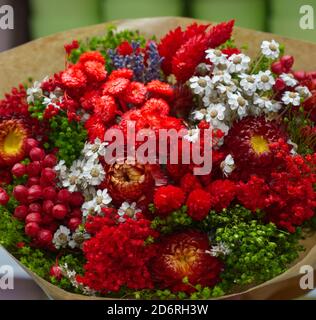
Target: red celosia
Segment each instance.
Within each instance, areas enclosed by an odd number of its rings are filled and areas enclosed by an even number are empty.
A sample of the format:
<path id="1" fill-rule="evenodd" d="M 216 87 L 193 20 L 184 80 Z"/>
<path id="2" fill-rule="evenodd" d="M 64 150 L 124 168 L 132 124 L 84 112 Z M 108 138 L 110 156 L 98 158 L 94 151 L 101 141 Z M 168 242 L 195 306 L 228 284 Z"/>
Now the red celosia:
<path id="1" fill-rule="evenodd" d="M 234 54 L 239 54 L 242 52 L 237 48 L 226 48 L 221 50 L 224 55 L 225 53 L 228 57 Z"/>
<path id="2" fill-rule="evenodd" d="M 201 189 L 196 189 L 189 194 L 186 204 L 187 205 L 188 215 L 192 217 L 193 220 L 195 220 L 199 221 L 204 219 L 208 214 L 211 208 L 212 203 L 211 201 L 211 197 L 209 193 Z"/>
<path id="3" fill-rule="evenodd" d="M 185 195 L 181 188 L 171 185 L 167 185 L 169 186 L 164 186 L 160 187 L 155 191 L 154 198 L 154 204 L 157 210 L 157 214 L 163 216 L 165 216 L 174 211 L 180 208 L 183 204 L 185 200 Z"/>
<path id="4" fill-rule="evenodd" d="M 227 179 L 223 180 L 216 180 L 212 182 L 211 183 L 207 188 L 211 196 L 212 208 L 219 212 L 223 209 L 228 207 L 235 197 L 236 193 L 236 187 L 235 183 Z"/>
<path id="5" fill-rule="evenodd" d="M 234 20 L 230 20 L 230 21 L 221 23 L 212 27 L 210 31 L 207 36 L 208 40 L 208 47 L 213 48 L 214 48 L 224 43 L 231 38 L 232 33 L 234 25 Z"/>
<path id="6" fill-rule="evenodd" d="M 181 178 L 180 183 L 181 189 L 187 194 L 196 189 L 198 189 L 202 188 L 201 184 L 197 177 L 195 176 L 191 173 L 187 173 Z"/>
<path id="7" fill-rule="evenodd" d="M 143 289 L 150 289 L 154 287 L 148 267 L 149 261 L 153 258 L 156 253 L 154 245 L 146 245 L 145 242 L 148 237 L 156 237 L 157 233 L 150 228 L 151 222 L 139 216 L 137 220 L 126 218 L 125 222 L 114 225 L 103 218 L 95 218 L 99 221 L 90 222 L 93 226 L 94 236 L 83 244 L 83 250 L 87 262 L 84 266 L 84 276 L 77 276 L 77 281 L 88 287 L 106 295 L 110 291 L 117 292 L 123 287 L 136 290 Z"/>
<path id="8" fill-rule="evenodd" d="M 109 94 L 115 96 L 117 96 L 121 94 L 125 91 L 128 86 L 130 82 L 128 79 L 124 78 L 120 77 L 122 78 L 116 78 L 112 80 L 107 81 L 103 86 L 103 94 Z"/>

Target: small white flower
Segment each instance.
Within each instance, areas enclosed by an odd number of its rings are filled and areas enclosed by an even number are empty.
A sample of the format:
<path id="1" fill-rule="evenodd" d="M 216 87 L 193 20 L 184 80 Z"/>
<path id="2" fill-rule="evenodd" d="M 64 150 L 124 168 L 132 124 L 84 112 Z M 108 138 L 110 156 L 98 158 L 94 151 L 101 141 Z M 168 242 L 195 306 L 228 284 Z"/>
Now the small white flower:
<path id="1" fill-rule="evenodd" d="M 45 77 L 40 83 L 40 81 L 36 81 L 34 82 L 32 87 L 28 88 L 26 92 L 27 94 L 27 103 L 29 104 L 34 103 L 36 99 L 38 99 L 43 95 L 43 91 L 41 87 L 42 86 L 42 82 L 46 81 L 48 78 L 49 77 Z"/>
<path id="2" fill-rule="evenodd" d="M 312 94 L 309 89 L 305 86 L 297 86 L 295 89 L 295 91 L 299 93 L 301 97 L 305 100 L 311 97 L 312 95 Z"/>
<path id="3" fill-rule="evenodd" d="M 230 63 L 228 67 L 228 71 L 231 73 L 238 73 L 246 71 L 249 67 L 250 59 L 251 58 L 243 54 L 232 54 L 228 59 Z"/>
<path id="4" fill-rule="evenodd" d="M 223 160 L 220 166 L 223 172 L 224 176 L 226 176 L 230 175 L 235 168 L 235 163 L 233 158 L 230 154 L 228 155 L 227 155 L 224 161 Z"/>
<path id="5" fill-rule="evenodd" d="M 301 102 L 301 98 L 299 93 L 295 92 L 287 91 L 283 94 L 282 98 L 282 102 L 286 105 L 287 105 L 291 104 L 295 106 L 299 106 Z"/>
<path id="6" fill-rule="evenodd" d="M 221 242 L 216 245 L 214 245 L 212 246 L 210 251 L 207 250 L 206 253 L 210 254 L 212 256 L 217 257 L 221 255 L 225 255 L 223 256 L 229 255 L 231 251 L 225 243 Z"/>
<path id="7" fill-rule="evenodd" d="M 257 84 L 257 88 L 260 90 L 266 91 L 271 90 L 273 86 L 275 83 L 275 79 L 274 79 L 270 70 L 265 70 L 267 71 L 260 71 L 256 76 Z"/>
<path id="8" fill-rule="evenodd" d="M 222 95 L 227 94 L 229 92 L 235 92 L 237 89 L 237 87 L 233 81 L 232 80 L 230 84 L 225 84 L 227 85 L 220 83 L 219 82 L 216 86 L 216 89 L 219 94 Z"/>
<path id="9" fill-rule="evenodd" d="M 89 215 L 94 215 L 95 211 L 95 201 L 93 198 L 92 200 L 84 202 L 81 208 L 83 217 L 87 217 Z"/>
<path id="10" fill-rule="evenodd" d="M 196 128 L 197 129 L 192 129 L 188 130 L 188 132 L 183 138 L 189 141 L 189 142 L 196 143 L 194 142 L 198 141 L 200 133 L 200 129 Z"/>
<path id="11" fill-rule="evenodd" d="M 82 243 L 83 245 L 84 241 L 90 239 L 91 237 L 87 232 L 83 231 L 81 231 L 78 227 L 77 230 L 72 234 L 71 239 L 68 243 L 69 247 L 73 249 L 76 248 L 82 248 Z"/>
<path id="12" fill-rule="evenodd" d="M 241 87 L 248 96 L 252 96 L 255 92 L 257 89 L 257 84 L 256 77 L 253 75 L 246 74 L 242 74 L 238 76 L 241 78 L 240 85 Z"/>
<path id="13" fill-rule="evenodd" d="M 222 83 L 230 85 L 231 83 L 231 76 L 228 72 L 222 71 L 217 71 L 213 73 L 212 82 L 213 84 Z"/>
<path id="14" fill-rule="evenodd" d="M 290 152 L 292 155 L 296 155 L 297 154 L 298 146 L 298 145 L 291 140 L 289 139 L 287 142 L 288 144 L 292 146 L 292 148 Z"/>
<path id="15" fill-rule="evenodd" d="M 262 54 L 268 58 L 273 59 L 277 59 L 279 56 L 280 52 L 279 47 L 279 43 L 278 43 L 274 40 L 270 41 L 263 41 L 261 45 L 261 50 Z"/>
<path id="16" fill-rule="evenodd" d="M 192 115 L 194 120 L 198 120 L 200 121 L 204 119 L 206 117 L 207 113 L 207 109 L 203 108 L 202 109 L 196 110 L 192 112 Z"/>
<path id="17" fill-rule="evenodd" d="M 215 66 L 221 64 L 227 64 L 227 55 L 222 53 L 220 50 L 216 49 L 209 49 L 205 51 L 207 53 L 206 58 L 207 59 L 215 65 Z"/>
<path id="18" fill-rule="evenodd" d="M 72 170 L 62 181 L 62 185 L 64 188 L 68 188 L 68 189 L 70 192 L 74 192 L 79 190 L 78 188 L 81 182 L 81 175 L 82 175 L 81 171 L 76 170 Z"/>
<path id="19" fill-rule="evenodd" d="M 52 241 L 57 249 L 68 247 L 67 246 L 70 239 L 70 230 L 66 227 L 62 225 L 57 230 L 55 233 Z"/>
<path id="20" fill-rule="evenodd" d="M 112 199 L 110 195 L 108 194 L 108 190 L 106 189 L 102 190 L 98 190 L 95 199 L 94 197 L 95 206 L 94 208 L 95 212 L 100 213 L 101 213 L 101 209 L 111 203 Z"/>
<path id="21" fill-rule="evenodd" d="M 209 76 L 199 77 L 195 76 L 191 78 L 190 77 L 189 83 L 190 81 L 190 88 L 192 89 L 193 93 L 198 95 L 203 96 L 204 94 L 208 94 L 212 88 L 212 84 L 211 79 Z"/>
<path id="22" fill-rule="evenodd" d="M 280 77 L 285 83 L 288 87 L 294 87 L 298 82 L 294 77 L 292 74 L 281 73 Z"/>
<path id="23" fill-rule="evenodd" d="M 208 122 L 212 122 L 215 120 L 223 121 L 225 117 L 225 113 L 226 109 L 224 105 L 219 103 L 217 104 L 211 104 L 207 109 L 206 121 Z"/>
<path id="24" fill-rule="evenodd" d="M 123 202 L 117 212 L 120 217 L 119 220 L 120 222 L 124 222 L 125 220 L 124 216 L 127 216 L 131 218 L 136 219 L 136 215 L 137 213 L 141 213 L 141 210 L 136 207 L 136 202 L 131 203 L 131 204 L 127 202 Z"/>
<path id="25" fill-rule="evenodd" d="M 272 108 L 272 101 L 266 97 L 264 96 L 260 97 L 260 96 L 256 94 L 254 97 L 254 99 L 253 103 L 258 106 L 262 109 L 266 109 L 271 110 Z"/>
<path id="26" fill-rule="evenodd" d="M 64 160 L 60 160 L 54 168 L 54 169 L 59 177 L 60 179 L 64 179 L 66 177 L 67 173 L 67 165 L 66 167 L 65 162 Z"/>
<path id="27" fill-rule="evenodd" d="M 92 162 L 93 161 L 88 161 L 85 165 L 83 169 L 83 173 L 82 176 L 85 181 L 88 185 L 96 186 L 100 184 L 104 180 L 105 176 L 105 172 L 103 167 L 101 164 Z"/>
<path id="28" fill-rule="evenodd" d="M 239 92 L 235 93 L 230 93 L 230 92 L 227 94 L 228 98 L 228 105 L 229 105 L 231 110 L 237 110 L 237 112 L 240 118 L 246 116 L 247 112 L 248 101 L 244 98 L 243 98 Z"/>
<path id="29" fill-rule="evenodd" d="M 85 145 L 83 151 L 82 149 L 82 154 L 87 158 L 92 159 L 96 159 L 100 156 L 104 156 L 106 152 L 106 147 L 108 144 L 107 142 L 103 142 L 98 138 L 96 138 L 92 144 L 87 142 Z"/>

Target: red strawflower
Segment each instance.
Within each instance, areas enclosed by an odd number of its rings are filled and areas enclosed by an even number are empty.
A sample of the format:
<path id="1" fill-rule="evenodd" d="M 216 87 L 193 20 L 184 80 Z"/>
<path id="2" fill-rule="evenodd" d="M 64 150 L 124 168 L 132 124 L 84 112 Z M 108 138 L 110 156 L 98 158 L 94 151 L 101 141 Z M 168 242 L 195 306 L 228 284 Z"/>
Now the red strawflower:
<path id="1" fill-rule="evenodd" d="M 102 81 L 106 79 L 107 73 L 104 66 L 105 65 L 100 62 L 96 61 L 87 61 L 83 63 L 83 70 L 86 75 L 91 82 L 98 82 Z"/>
<path id="2" fill-rule="evenodd" d="M 151 260 L 151 270 L 153 279 L 159 288 L 163 289 L 167 288 L 174 292 L 183 291 L 189 293 L 196 291 L 191 285 L 198 285 L 212 287 L 220 280 L 220 274 L 223 266 L 221 262 L 216 258 L 207 253 L 210 248 L 208 237 L 207 235 L 194 230 L 189 230 L 161 237 L 160 241 L 156 247 L 157 255 Z M 187 277 L 190 285 L 182 282 L 184 277 Z"/>
<path id="3" fill-rule="evenodd" d="M 87 78 L 85 74 L 83 72 L 78 66 L 75 65 L 70 67 L 62 73 L 61 78 L 62 85 L 66 88 L 71 89 L 78 89 L 84 87 L 87 83 Z"/>
<path id="4" fill-rule="evenodd" d="M 156 253 L 154 246 L 145 244 L 145 240 L 149 237 L 157 237 L 157 233 L 150 228 L 151 222 L 139 216 L 136 221 L 127 217 L 125 222 L 115 225 L 107 223 L 104 218 L 102 220 L 97 218 L 100 222 L 98 227 L 94 224 L 95 235 L 83 244 L 83 250 L 87 262 L 84 266 L 85 271 L 83 276 L 77 276 L 77 281 L 101 293 L 106 294 L 110 291 L 117 292 L 123 287 L 136 290 L 143 289 L 150 289 L 154 287 L 148 267 L 148 263 Z"/>
<path id="5" fill-rule="evenodd" d="M 211 201 L 211 197 L 209 193 L 201 189 L 196 189 L 190 193 L 186 202 L 188 213 L 188 215 L 192 217 L 193 220 L 201 221 L 202 220 L 207 216 L 210 211 L 212 203 Z"/>
<path id="6" fill-rule="evenodd" d="M 112 80 L 118 78 L 125 78 L 132 81 L 133 75 L 134 77 L 133 70 L 125 68 L 123 68 L 121 69 L 113 70 L 109 77 L 109 80 Z"/>
<path id="7" fill-rule="evenodd" d="M 117 48 L 117 50 L 116 48 L 118 54 L 121 55 L 126 56 L 124 55 L 129 55 L 133 53 L 133 49 L 131 45 L 128 41 L 123 41 Z"/>
<path id="8" fill-rule="evenodd" d="M 236 187 L 235 183 L 229 180 L 225 179 L 226 180 L 216 180 L 210 183 L 207 189 L 211 196 L 212 208 L 213 208 L 218 212 L 219 212 L 223 209 L 228 207 L 235 197 L 236 195 Z"/>
<path id="9" fill-rule="evenodd" d="M 129 84 L 124 93 L 124 95 L 123 99 L 128 103 L 134 104 L 138 105 L 143 103 L 145 101 L 147 93 L 147 90 L 144 84 L 139 82 L 135 82 L 135 81 Z"/>
<path id="10" fill-rule="evenodd" d="M 106 129 L 104 124 L 101 118 L 97 115 L 92 115 L 85 123 L 85 128 L 87 129 L 88 133 L 88 137 L 90 142 L 94 142 L 95 139 L 98 138 L 102 141 L 104 140 L 104 136 Z"/>
<path id="11" fill-rule="evenodd" d="M 200 182 L 196 176 L 195 176 L 191 173 L 187 173 L 181 178 L 180 183 L 181 189 L 187 194 L 196 189 L 201 189 L 202 187 Z"/>
<path id="12" fill-rule="evenodd" d="M 239 54 L 242 52 L 237 48 L 226 48 L 221 50 L 223 54 L 225 54 L 229 57 L 234 54 Z"/>
<path id="13" fill-rule="evenodd" d="M 118 111 L 116 103 L 113 97 L 108 95 L 104 95 L 100 97 L 95 99 L 95 101 L 94 112 L 96 116 L 100 117 L 100 120 L 104 122 L 106 124 L 112 121 L 115 117 Z"/>
<path id="14" fill-rule="evenodd" d="M 103 94 L 107 95 L 108 94 L 115 96 L 117 96 L 123 93 L 127 88 L 130 82 L 128 79 L 124 78 L 120 77 L 122 78 L 116 78 L 112 80 L 107 81 L 103 86 Z"/>
<path id="15" fill-rule="evenodd" d="M 162 186 L 158 188 L 155 192 L 154 197 L 154 204 L 157 210 L 157 214 L 163 216 L 165 216 L 174 211 L 180 208 L 184 203 L 185 199 L 185 195 L 181 188 L 172 185 L 168 185 L 166 186 Z"/>
<path id="16" fill-rule="evenodd" d="M 81 55 L 79 59 L 79 63 L 83 63 L 82 64 L 88 61 L 95 61 L 100 63 L 104 65 L 105 63 L 105 59 L 99 51 L 90 51 L 82 54 Z"/>
<path id="17" fill-rule="evenodd" d="M 162 96 L 167 98 L 171 98 L 173 95 L 173 89 L 168 83 L 162 82 L 158 80 L 153 80 L 146 85 L 148 86 L 146 86 L 149 93 L 155 96 Z"/>

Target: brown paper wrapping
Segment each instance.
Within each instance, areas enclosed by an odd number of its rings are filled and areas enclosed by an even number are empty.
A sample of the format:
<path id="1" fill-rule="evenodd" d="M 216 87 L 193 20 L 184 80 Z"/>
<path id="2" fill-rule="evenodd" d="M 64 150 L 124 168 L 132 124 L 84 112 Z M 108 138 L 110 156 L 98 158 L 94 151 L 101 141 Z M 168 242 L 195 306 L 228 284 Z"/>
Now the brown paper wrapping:
<path id="1" fill-rule="evenodd" d="M 0 98 L 14 86 L 25 81 L 29 76 L 38 81 L 64 68 L 65 58 L 63 46 L 75 39 L 83 39 L 104 33 L 106 26 L 116 24 L 119 30 L 128 29 L 139 29 L 144 36 L 149 37 L 155 34 L 158 38 L 177 26 L 185 26 L 197 20 L 187 18 L 169 17 L 149 18 L 131 20 L 123 20 L 76 29 L 41 38 L 0 54 Z M 251 288 L 246 291 L 222 297 L 222 299 L 290 299 L 300 297 L 308 292 L 299 288 L 299 281 L 301 276 L 300 267 L 304 265 L 311 265 L 316 271 L 316 232 L 301 242 L 307 250 L 300 257 L 285 273 L 260 285 Z M 285 45 L 286 53 L 295 56 L 295 70 L 302 69 L 307 71 L 316 70 L 316 44 L 251 30 L 235 27 L 234 36 L 237 46 L 246 45 L 250 46 L 247 52 L 250 56 L 255 56 L 258 52 L 261 41 L 273 39 Z M 18 262 L 22 267 L 46 293 L 51 299 L 102 299 L 69 293 L 55 286 L 38 276 Z"/>

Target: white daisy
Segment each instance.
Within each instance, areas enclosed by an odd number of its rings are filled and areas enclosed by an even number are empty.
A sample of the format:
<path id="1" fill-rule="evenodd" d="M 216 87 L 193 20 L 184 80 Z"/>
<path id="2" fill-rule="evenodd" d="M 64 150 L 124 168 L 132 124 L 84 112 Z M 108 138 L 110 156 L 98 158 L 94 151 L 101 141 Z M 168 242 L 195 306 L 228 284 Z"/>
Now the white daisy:
<path id="1" fill-rule="evenodd" d="M 257 83 L 256 78 L 254 75 L 244 74 L 240 74 L 239 77 L 241 78 L 240 85 L 241 87 L 248 96 L 252 96 L 255 92 L 257 89 Z"/>
<path id="2" fill-rule="evenodd" d="M 280 77 L 285 83 L 288 87 L 294 87 L 298 82 L 294 77 L 292 74 L 281 73 Z"/>
<path id="3" fill-rule="evenodd" d="M 70 239 L 70 230 L 66 227 L 62 225 L 57 230 L 54 235 L 52 241 L 57 249 L 68 247 L 67 246 Z"/>
<path id="4" fill-rule="evenodd" d="M 266 91 L 271 90 L 274 84 L 275 84 L 275 80 L 270 70 L 265 70 L 267 71 L 260 71 L 256 76 L 257 84 L 257 88 L 260 90 Z"/>
<path id="5" fill-rule="evenodd" d="M 277 59 L 279 56 L 280 52 L 279 47 L 279 43 L 278 43 L 274 40 L 270 41 L 263 41 L 261 45 L 261 50 L 262 54 L 268 58 L 273 59 Z"/>
<path id="6" fill-rule="evenodd" d="M 309 89 L 305 86 L 297 86 L 295 89 L 295 91 L 299 93 L 301 97 L 305 100 L 311 97 L 312 95 Z"/>
<path id="7" fill-rule="evenodd" d="M 95 207 L 94 208 L 95 212 L 100 213 L 101 213 L 101 209 L 111 203 L 112 199 L 110 195 L 108 194 L 108 190 L 106 189 L 102 190 L 98 190 L 95 198 L 94 199 L 95 203 Z"/>
<path id="8" fill-rule="evenodd" d="M 95 204 L 96 204 L 94 199 L 92 199 L 92 200 L 84 202 L 81 208 L 83 217 L 87 217 L 89 215 L 94 215 L 95 211 Z"/>
<path id="9" fill-rule="evenodd" d="M 29 104 L 34 103 L 36 99 L 38 99 L 43 95 L 43 91 L 41 87 L 43 82 L 45 82 L 48 78 L 49 77 L 45 77 L 40 83 L 40 81 L 36 81 L 34 82 L 32 87 L 28 88 L 26 92 L 27 94 L 27 103 Z"/>
<path id="10" fill-rule="evenodd" d="M 249 67 L 250 59 L 251 58 L 243 54 L 232 54 L 228 59 L 230 63 L 228 67 L 228 72 L 233 73 L 238 73 L 246 71 Z"/>
<path id="11" fill-rule="evenodd" d="M 123 202 L 117 212 L 120 217 L 119 220 L 120 222 L 124 222 L 125 220 L 124 216 L 127 216 L 131 218 L 135 219 L 137 213 L 141 213 L 141 210 L 136 207 L 136 202 L 131 203 L 131 204 L 127 202 Z"/>
<path id="12" fill-rule="evenodd" d="M 213 73 L 212 82 L 213 84 L 222 83 L 230 85 L 231 83 L 231 75 L 227 72 L 221 71 L 217 71 Z"/>
<path id="13" fill-rule="evenodd" d="M 227 55 L 222 53 L 220 50 L 216 49 L 209 49 L 205 51 L 207 53 L 206 58 L 207 59 L 209 59 L 215 66 L 221 64 L 227 64 Z"/>
<path id="14" fill-rule="evenodd" d="M 96 159 L 100 156 L 104 157 L 104 156 L 106 152 L 106 147 L 108 144 L 107 142 L 103 142 L 98 138 L 96 138 L 92 144 L 87 142 L 85 145 L 83 151 L 82 149 L 82 154 L 86 157 L 92 159 Z"/>
<path id="15" fill-rule="evenodd" d="M 64 179 L 66 177 L 67 173 L 67 165 L 66 167 L 65 162 L 64 160 L 60 160 L 54 168 L 54 169 L 59 177 L 60 179 Z"/>
<path id="16" fill-rule="evenodd" d="M 67 189 L 71 192 L 74 192 L 79 190 L 79 185 L 81 184 L 82 172 L 77 170 L 73 170 L 69 172 L 69 173 L 62 181 L 62 186 L 65 188 L 69 188 Z"/>
<path id="17" fill-rule="evenodd" d="M 85 165 L 83 169 L 83 173 L 82 176 L 87 184 L 89 185 L 96 186 L 100 184 L 104 180 L 105 176 L 105 172 L 103 167 L 101 164 L 92 162 L 93 161 L 88 161 Z"/>
<path id="18" fill-rule="evenodd" d="M 212 84 L 211 79 L 209 76 L 199 77 L 195 76 L 189 79 L 190 85 L 191 90 L 192 88 L 193 93 L 198 95 L 202 96 L 209 93 L 212 87 Z"/>
<path id="19" fill-rule="evenodd" d="M 196 120 L 200 121 L 204 119 L 206 117 L 207 113 L 207 109 L 203 108 L 202 109 L 196 110 L 192 112 L 193 119 Z"/>
<path id="20" fill-rule="evenodd" d="M 299 106 L 301 102 L 301 98 L 299 93 L 295 92 L 287 91 L 283 94 L 282 98 L 282 102 L 286 105 L 287 105 L 291 104 L 295 106 Z"/>
<path id="21" fill-rule="evenodd" d="M 225 113 L 226 109 L 224 105 L 219 103 L 217 104 L 211 104 L 207 109 L 206 121 L 209 122 L 211 122 L 215 120 L 223 121 L 225 117 Z"/>
<path id="22" fill-rule="evenodd" d="M 230 175 L 235 168 L 235 163 L 233 158 L 230 154 L 226 156 L 226 158 L 222 162 L 220 166 L 222 171 L 223 171 L 224 176 L 226 176 Z"/>
<path id="23" fill-rule="evenodd" d="M 198 141 L 200 133 L 200 129 L 196 128 L 197 129 L 189 129 L 187 134 L 184 136 L 182 137 L 185 139 L 189 141 L 189 142 L 196 143 L 194 142 Z"/>
<path id="24" fill-rule="evenodd" d="M 247 114 L 247 107 L 249 103 L 248 102 L 245 98 L 243 98 L 239 92 L 235 93 L 230 93 L 229 91 L 227 95 L 228 97 L 228 105 L 229 105 L 231 110 L 237 110 L 237 112 L 241 119 L 243 117 Z"/>

